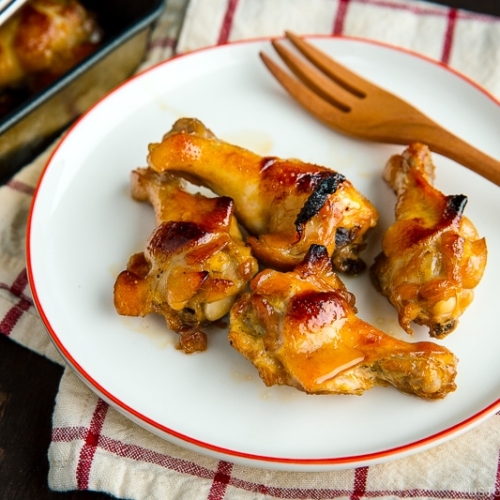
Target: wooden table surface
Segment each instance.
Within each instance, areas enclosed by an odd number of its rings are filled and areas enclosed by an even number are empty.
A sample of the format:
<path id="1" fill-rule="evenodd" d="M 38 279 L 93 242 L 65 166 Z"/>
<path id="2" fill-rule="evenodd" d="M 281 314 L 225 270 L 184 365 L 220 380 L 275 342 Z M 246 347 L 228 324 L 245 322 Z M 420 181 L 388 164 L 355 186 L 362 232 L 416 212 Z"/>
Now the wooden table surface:
<path id="1" fill-rule="evenodd" d="M 0 500 L 41 500 L 56 499 L 63 500 L 96 499 L 108 499 L 112 497 L 99 493 L 78 491 L 65 493 L 56 493 L 49 490 L 47 484 L 48 465 L 47 452 L 50 440 L 52 411 L 62 371 L 61 367 L 18 345 L 0 333 Z M 500 17 L 500 0 L 441 0 L 436 3 L 488 14 Z"/>

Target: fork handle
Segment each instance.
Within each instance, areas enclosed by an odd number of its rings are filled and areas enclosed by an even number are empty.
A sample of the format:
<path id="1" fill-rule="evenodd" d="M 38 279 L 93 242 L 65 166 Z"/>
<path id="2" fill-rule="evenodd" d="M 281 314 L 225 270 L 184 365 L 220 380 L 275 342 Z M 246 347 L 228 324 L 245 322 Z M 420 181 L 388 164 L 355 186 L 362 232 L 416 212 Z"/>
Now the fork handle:
<path id="1" fill-rule="evenodd" d="M 451 133 L 439 127 L 430 127 L 424 126 L 415 137 L 419 137 L 419 141 L 428 145 L 431 150 L 455 161 L 489 180 L 500 187 L 500 162 L 475 148 L 463 140 Z"/>

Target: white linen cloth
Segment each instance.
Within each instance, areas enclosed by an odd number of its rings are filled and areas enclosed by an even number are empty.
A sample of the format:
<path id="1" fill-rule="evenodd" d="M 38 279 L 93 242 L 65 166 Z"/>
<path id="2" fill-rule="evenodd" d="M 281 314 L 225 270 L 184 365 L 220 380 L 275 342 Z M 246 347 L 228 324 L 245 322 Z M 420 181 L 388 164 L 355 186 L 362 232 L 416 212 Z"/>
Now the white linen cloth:
<path id="1" fill-rule="evenodd" d="M 486 422 L 446 443 L 424 452 L 384 464 L 330 472 L 312 473 L 282 472 L 244 467 L 192 452 L 156 437 L 125 418 L 92 393 L 70 369 L 65 369 L 54 409 L 52 440 L 49 451 L 50 470 L 48 484 L 54 490 L 94 490 L 129 499 L 215 499 L 239 500 L 285 498 L 289 499 L 378 498 L 500 498 L 500 415 L 495 415 Z M 500 19 L 412 0 L 190 0 L 170 0 L 154 31 L 142 70 L 175 54 L 230 41 L 282 34 L 286 28 L 302 34 L 336 34 L 378 40 L 424 54 L 463 73 L 500 98 Z M 48 150 L 0 189 L 0 332 L 57 363 L 64 364 L 49 338 L 34 308 L 27 281 L 24 245 L 27 215 L 38 178 L 49 154 Z"/>

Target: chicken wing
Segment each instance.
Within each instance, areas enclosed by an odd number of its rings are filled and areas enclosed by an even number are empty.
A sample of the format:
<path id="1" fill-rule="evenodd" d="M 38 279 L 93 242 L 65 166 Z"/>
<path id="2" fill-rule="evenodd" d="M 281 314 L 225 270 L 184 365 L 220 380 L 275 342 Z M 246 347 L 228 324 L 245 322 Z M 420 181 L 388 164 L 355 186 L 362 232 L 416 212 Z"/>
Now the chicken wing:
<path id="1" fill-rule="evenodd" d="M 358 253 L 365 247 L 366 232 L 376 225 L 378 214 L 372 204 L 342 175 L 327 168 L 292 159 L 286 160 L 273 157 L 262 157 L 245 149 L 221 141 L 198 120 L 185 118 L 177 121 L 170 132 L 165 135 L 162 142 L 150 145 L 148 161 L 151 168 L 157 171 L 172 171 L 187 178 L 192 182 L 206 186 L 219 195 L 231 197 L 235 202 L 235 213 L 239 221 L 250 234 L 247 240 L 255 255 L 263 264 L 282 270 L 289 270 L 302 261 L 311 244 L 321 244 L 327 248 L 337 270 L 353 274 L 361 272 L 365 266 Z"/>
<path id="2" fill-rule="evenodd" d="M 76 0 L 29 0 L 16 14 L 0 27 L 0 89 L 16 87 L 21 84 L 34 90 L 47 84 L 76 64 L 96 48 L 101 39 L 101 33 L 93 16 Z"/>
<path id="3" fill-rule="evenodd" d="M 473 300 L 475 288 L 482 278 L 487 258 L 487 248 L 485 238 L 479 238 L 476 228 L 463 214 L 467 199 L 464 195 L 446 196 L 432 186 L 435 168 L 428 146 L 416 143 L 410 145 L 402 154 L 393 156 L 388 162 L 384 171 L 384 178 L 393 189 L 398 197 L 395 210 L 396 222 L 387 230 L 382 243 L 382 250 L 371 269 L 371 274 L 376 287 L 398 311 L 399 323 L 408 333 L 412 333 L 411 322 L 428 327 L 431 337 L 443 338 L 456 328 L 459 318 Z"/>
<path id="4" fill-rule="evenodd" d="M 291 272 L 284 273 L 268 269 L 261 272 L 251 282 L 251 289 L 240 297 L 231 310 L 229 339 L 232 346 L 255 365 L 265 385 L 289 385 L 310 394 L 360 394 L 375 385 L 393 385 L 400 391 L 428 399 L 439 399 L 454 391 L 457 360 L 450 351 L 431 342 L 410 343 L 395 339 L 356 317 L 355 299 L 335 273 L 325 247 L 313 245 L 302 262 Z"/>
<path id="5" fill-rule="evenodd" d="M 164 316 L 168 327 L 179 334 L 179 348 L 188 353 L 205 350 L 207 342 L 206 335 L 201 329 L 204 325 L 218 320 L 228 313 L 237 296 L 241 293 L 259 267 L 244 242 L 233 214 L 233 201 L 226 197 L 209 198 L 198 194 L 192 194 L 186 191 L 183 181 L 168 173 L 160 174 L 145 168 L 135 170 L 132 174 L 132 196 L 138 201 L 149 201 L 154 207 L 157 225 L 146 245 L 145 251 L 132 256 L 125 270 L 120 273 L 116 280 L 114 290 L 114 302 L 117 313 L 128 316 L 144 316 L 151 313 L 158 313 Z"/>

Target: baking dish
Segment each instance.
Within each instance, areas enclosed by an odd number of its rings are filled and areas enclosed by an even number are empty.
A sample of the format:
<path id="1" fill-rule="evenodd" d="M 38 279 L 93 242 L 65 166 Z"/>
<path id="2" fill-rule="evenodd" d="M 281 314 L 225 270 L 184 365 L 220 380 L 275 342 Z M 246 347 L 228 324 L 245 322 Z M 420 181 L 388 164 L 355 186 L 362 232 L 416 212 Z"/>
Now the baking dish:
<path id="1" fill-rule="evenodd" d="M 103 32 L 103 39 L 99 49 L 43 90 L 31 96 L 5 115 L 0 117 L 0 182 L 4 182 L 42 150 L 65 127 L 109 91 L 133 73 L 140 63 L 145 53 L 152 26 L 163 10 L 166 0 L 81 0 L 82 4 L 96 15 L 99 24 Z"/>

